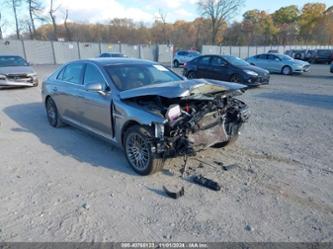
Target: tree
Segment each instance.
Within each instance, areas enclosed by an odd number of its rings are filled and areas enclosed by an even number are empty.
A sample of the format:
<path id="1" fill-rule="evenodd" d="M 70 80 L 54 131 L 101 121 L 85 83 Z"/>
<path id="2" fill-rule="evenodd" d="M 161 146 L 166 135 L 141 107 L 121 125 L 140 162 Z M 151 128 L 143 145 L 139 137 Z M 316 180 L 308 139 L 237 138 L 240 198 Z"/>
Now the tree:
<path id="1" fill-rule="evenodd" d="M 243 3 L 243 0 L 201 0 L 197 3 L 202 16 L 208 18 L 211 22 L 211 40 L 212 44 L 217 44 L 217 36 L 219 32 L 224 25 L 226 21 L 230 20 L 231 17 L 233 17 Z"/>
<path id="2" fill-rule="evenodd" d="M 272 15 L 273 20 L 275 24 L 281 25 L 286 24 L 290 24 L 296 22 L 298 17 L 299 17 L 300 12 L 297 6 L 295 5 L 291 5 L 289 6 L 283 7 L 274 12 Z"/>
<path id="3" fill-rule="evenodd" d="M 49 13 L 51 20 L 53 28 L 53 40 L 57 40 L 58 37 L 57 30 L 56 18 L 55 14 L 58 9 L 61 6 L 55 7 L 54 6 L 54 0 L 50 0 L 50 6 Z"/>
<path id="4" fill-rule="evenodd" d="M 35 38 L 36 34 L 35 18 L 36 19 L 38 19 L 43 20 L 42 15 L 44 8 L 41 1 L 39 0 L 26 0 L 26 2 L 28 6 L 29 11 L 29 15 L 31 30 L 32 37 L 30 38 Z"/>
<path id="5" fill-rule="evenodd" d="M 71 41 L 72 40 L 72 36 L 69 28 L 68 25 L 67 20 L 68 22 L 68 18 L 69 12 L 67 8 L 65 12 L 64 25 L 66 32 L 67 41 Z"/>
<path id="6" fill-rule="evenodd" d="M 2 15 L 0 10 L 0 39 L 3 39 L 3 28 L 4 24 L 2 20 Z"/>
<path id="7" fill-rule="evenodd" d="M 9 5 L 13 12 L 15 21 L 16 38 L 19 39 L 20 39 L 20 30 L 18 17 L 18 13 L 17 13 L 19 8 L 20 8 L 22 4 L 22 0 L 7 0 L 6 4 L 7 3 Z"/>
<path id="8" fill-rule="evenodd" d="M 309 3 L 304 5 L 302 9 L 302 13 L 299 18 L 300 33 L 305 41 L 309 41 L 312 37 L 313 33 L 315 30 L 316 25 L 318 22 L 324 15 L 326 9 L 326 5 L 322 3 Z"/>

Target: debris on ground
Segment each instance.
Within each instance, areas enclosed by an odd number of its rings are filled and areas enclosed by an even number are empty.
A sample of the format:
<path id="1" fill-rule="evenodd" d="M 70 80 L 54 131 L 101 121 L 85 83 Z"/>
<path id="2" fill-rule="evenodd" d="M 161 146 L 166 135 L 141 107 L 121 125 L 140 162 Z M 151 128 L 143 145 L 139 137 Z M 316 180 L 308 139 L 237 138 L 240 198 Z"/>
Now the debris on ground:
<path id="1" fill-rule="evenodd" d="M 177 199 L 184 195 L 184 189 L 183 185 L 179 190 L 174 191 L 174 189 L 171 190 L 166 188 L 167 187 L 163 186 L 163 189 L 168 196 L 174 199 Z"/>
<path id="2" fill-rule="evenodd" d="M 248 224 L 245 226 L 245 230 L 248 231 L 254 231 L 254 228 L 250 225 Z"/>
<path id="3" fill-rule="evenodd" d="M 202 176 L 203 175 L 198 175 L 200 176 L 193 176 L 192 180 L 196 183 L 203 186 L 213 190 L 216 191 L 220 191 L 221 188 L 219 184 L 216 182 L 212 180 Z"/>
<path id="4" fill-rule="evenodd" d="M 90 207 L 89 204 L 85 203 L 82 205 L 82 209 L 83 208 L 87 210 L 89 210 Z"/>

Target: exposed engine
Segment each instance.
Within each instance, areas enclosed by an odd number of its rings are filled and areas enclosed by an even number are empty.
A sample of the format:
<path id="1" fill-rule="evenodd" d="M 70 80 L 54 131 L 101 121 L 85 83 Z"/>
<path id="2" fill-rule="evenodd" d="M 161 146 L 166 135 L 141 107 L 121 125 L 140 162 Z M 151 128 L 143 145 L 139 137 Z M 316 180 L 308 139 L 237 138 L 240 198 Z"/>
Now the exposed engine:
<path id="1" fill-rule="evenodd" d="M 154 152 L 163 157 L 169 157 L 185 155 L 195 155 L 196 152 L 211 146 L 223 146 L 231 140 L 236 138 L 243 123 L 247 121 L 249 114 L 248 109 L 246 104 L 239 100 L 234 98 L 232 94 L 227 95 L 220 92 L 220 94 L 200 95 L 194 95 L 189 97 L 170 99 L 158 96 L 150 97 L 142 97 L 135 100 L 136 104 L 148 109 L 150 111 L 163 116 L 166 120 L 162 131 L 160 127 L 155 127 L 155 145 Z"/>

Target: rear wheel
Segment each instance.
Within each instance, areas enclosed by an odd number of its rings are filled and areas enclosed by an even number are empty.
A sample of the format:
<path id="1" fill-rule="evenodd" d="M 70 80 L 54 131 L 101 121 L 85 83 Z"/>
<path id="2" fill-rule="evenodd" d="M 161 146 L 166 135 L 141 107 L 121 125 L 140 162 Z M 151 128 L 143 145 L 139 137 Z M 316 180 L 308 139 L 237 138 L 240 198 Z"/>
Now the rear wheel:
<path id="1" fill-rule="evenodd" d="M 175 60 L 173 63 L 174 67 L 177 68 L 179 67 L 179 64 L 178 60 Z"/>
<path id="2" fill-rule="evenodd" d="M 164 162 L 163 158 L 156 158 L 152 151 L 152 144 L 150 140 L 152 136 L 150 131 L 144 127 L 138 125 L 134 125 L 128 129 L 125 133 L 124 140 L 124 144 L 126 157 L 130 165 L 131 165 L 135 172 L 143 176 L 152 174 L 159 171 L 163 168 Z"/>
<path id="3" fill-rule="evenodd" d="M 63 123 L 60 117 L 56 106 L 52 98 L 50 96 L 46 101 L 46 108 L 48 121 L 50 125 L 57 128 L 63 126 Z"/>
<path id="4" fill-rule="evenodd" d="M 282 69 L 282 74 L 285 75 L 291 75 L 292 74 L 292 70 L 290 66 L 284 66 Z"/>
<path id="5" fill-rule="evenodd" d="M 230 82 L 239 83 L 241 82 L 241 76 L 237 74 L 235 74 L 230 77 Z"/>

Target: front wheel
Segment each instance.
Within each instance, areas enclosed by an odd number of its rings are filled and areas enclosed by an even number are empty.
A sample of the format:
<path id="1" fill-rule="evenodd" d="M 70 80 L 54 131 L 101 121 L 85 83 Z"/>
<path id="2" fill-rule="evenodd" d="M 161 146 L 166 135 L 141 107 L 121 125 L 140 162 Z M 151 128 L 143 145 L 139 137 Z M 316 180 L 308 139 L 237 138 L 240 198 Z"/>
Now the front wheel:
<path id="1" fill-rule="evenodd" d="M 231 76 L 230 81 L 230 82 L 239 83 L 241 82 L 241 78 L 240 75 L 236 74 L 235 74 Z"/>
<path id="2" fill-rule="evenodd" d="M 282 69 L 282 74 L 285 75 L 291 75 L 292 74 L 292 70 L 291 67 L 287 66 L 284 66 Z"/>
<path id="3" fill-rule="evenodd" d="M 144 176 L 152 174 L 159 171 L 163 168 L 164 162 L 163 158 L 157 158 L 152 152 L 152 144 L 150 140 L 152 136 L 150 131 L 144 127 L 137 125 L 131 127 L 126 131 L 124 139 L 124 147 L 127 160 L 136 173 Z"/>
<path id="4" fill-rule="evenodd" d="M 57 128 L 63 126 L 63 123 L 61 119 L 56 106 L 52 98 L 50 96 L 46 101 L 46 106 L 47 118 L 50 125 Z"/>
<path id="5" fill-rule="evenodd" d="M 196 73 L 192 71 L 191 70 L 188 74 L 187 78 L 190 79 L 195 79 L 196 77 Z"/>

